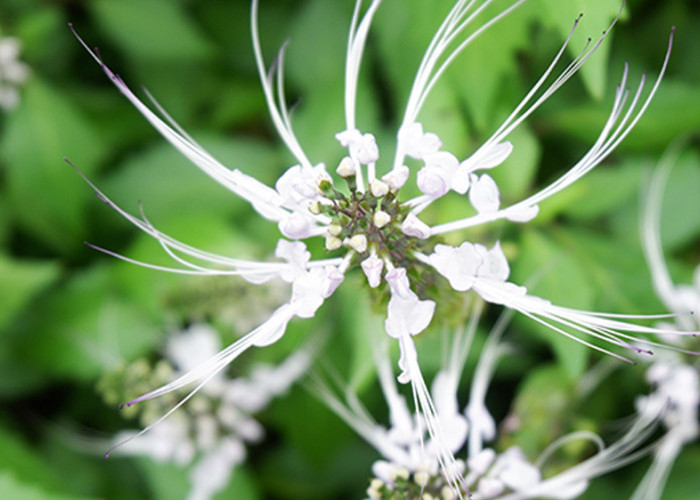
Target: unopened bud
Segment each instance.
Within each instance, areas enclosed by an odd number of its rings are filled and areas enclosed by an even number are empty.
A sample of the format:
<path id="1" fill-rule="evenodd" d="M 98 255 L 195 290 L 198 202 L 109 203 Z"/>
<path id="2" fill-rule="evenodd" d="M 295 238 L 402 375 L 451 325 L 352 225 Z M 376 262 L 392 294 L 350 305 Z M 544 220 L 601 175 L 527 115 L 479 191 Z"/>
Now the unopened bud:
<path id="1" fill-rule="evenodd" d="M 355 166 L 351 158 L 346 156 L 341 161 L 339 165 L 336 170 L 336 173 L 342 177 L 349 177 L 355 174 Z"/>
<path id="2" fill-rule="evenodd" d="M 319 201 L 314 201 L 316 202 L 311 202 L 308 207 L 309 212 L 310 212 L 315 215 L 319 215 L 321 212 L 321 207 Z"/>
<path id="3" fill-rule="evenodd" d="M 327 235 L 325 241 L 325 245 L 326 249 L 330 251 L 338 249 L 342 245 L 342 241 L 338 238 L 337 237 L 332 235 Z"/>
<path id="4" fill-rule="evenodd" d="M 342 232 L 342 228 L 340 225 L 334 224 L 330 224 L 327 229 L 327 230 L 330 235 L 337 236 Z"/>
<path id="5" fill-rule="evenodd" d="M 367 239 L 365 235 L 361 234 L 358 234 L 351 237 L 348 241 L 348 245 L 352 248 L 359 253 L 364 253 L 367 249 Z"/>
<path id="6" fill-rule="evenodd" d="M 375 178 L 370 183 L 370 192 L 376 197 L 382 197 L 387 194 L 389 190 L 389 186 L 384 182 L 380 180 Z"/>
<path id="7" fill-rule="evenodd" d="M 331 182 L 329 178 L 322 177 L 318 182 L 317 186 L 318 186 L 319 191 L 323 194 L 327 196 L 331 194 L 332 192 L 333 187 Z"/>
<path id="8" fill-rule="evenodd" d="M 409 170 L 407 166 L 403 165 L 398 168 L 393 170 L 387 174 L 382 177 L 382 181 L 394 192 L 398 191 L 405 183 L 408 178 L 409 174 Z"/>
<path id="9" fill-rule="evenodd" d="M 377 228 L 381 228 L 391 221 L 391 216 L 382 210 L 378 210 L 373 217 L 373 223 Z"/>

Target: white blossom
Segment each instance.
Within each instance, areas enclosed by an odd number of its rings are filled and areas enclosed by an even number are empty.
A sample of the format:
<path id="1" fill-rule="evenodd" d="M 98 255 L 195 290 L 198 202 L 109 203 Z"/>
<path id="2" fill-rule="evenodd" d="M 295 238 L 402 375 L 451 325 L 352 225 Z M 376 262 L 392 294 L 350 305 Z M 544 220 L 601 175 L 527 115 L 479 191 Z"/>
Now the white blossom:
<path id="1" fill-rule="evenodd" d="M 646 372 L 646 378 L 652 388 L 650 394 L 638 398 L 636 402 L 639 413 L 661 412 L 666 431 L 656 448 L 652 465 L 632 497 L 636 500 L 660 498 L 667 478 L 674 463 L 684 446 L 696 440 L 700 435 L 700 372 L 694 359 L 688 357 L 695 338 L 675 338 L 676 352 L 665 352 L 650 365 Z M 674 324 L 662 324 L 666 330 L 691 331 L 700 328 L 700 321 L 697 314 L 700 310 L 700 264 L 696 268 L 692 285 L 677 285 L 673 283 L 664 259 L 660 235 L 661 204 L 668 175 L 679 153 L 677 143 L 663 157 L 650 182 L 644 206 L 642 233 L 645 254 L 656 293 L 660 299 L 673 314 Z M 665 340 L 670 336 L 661 334 Z"/>
<path id="2" fill-rule="evenodd" d="M 649 439 L 663 410 L 657 407 L 653 412 L 639 414 L 621 439 L 606 448 L 599 437 L 587 432 L 579 432 L 564 436 L 550 445 L 536 460 L 528 459 L 520 448 L 513 446 L 499 452 L 484 444 L 497 439 L 495 423 L 485 404 L 487 389 L 496 366 L 506 349 L 500 338 L 508 321 L 500 321 L 490 334 L 481 352 L 471 385 L 469 403 L 464 407 L 459 407 L 458 388 L 460 377 L 477 324 L 475 319 L 468 328 L 455 333 L 446 352 L 451 353 L 434 379 L 431 392 L 434 412 L 411 413 L 405 399 L 395 384 L 385 344 L 373 344 L 373 353 L 382 390 L 389 409 L 389 426 L 376 423 L 351 388 L 340 388 L 346 402 L 337 396 L 320 375 L 316 375 L 314 389 L 318 396 L 382 456 L 372 466 L 373 478 L 367 491 L 369 498 L 412 498 L 420 491 L 422 498 L 454 498 L 467 495 L 475 500 L 498 499 L 575 499 L 586 490 L 591 479 L 627 464 L 643 455 L 641 445 Z M 543 465 L 551 454 L 566 443 L 576 440 L 591 441 L 599 450 L 589 458 L 551 476 L 543 476 Z M 458 458 L 451 464 L 444 464 L 445 455 L 436 444 L 438 440 L 459 458 L 461 450 L 466 449 L 468 455 L 463 459 Z M 437 423 L 443 435 L 436 435 L 428 430 Z M 481 308 L 478 303 L 472 311 L 478 320 Z"/>
<path id="3" fill-rule="evenodd" d="M 18 60 L 21 48 L 21 44 L 20 40 L 14 37 L 0 37 L 0 108 L 6 110 L 10 110 L 16 107 L 19 103 L 20 97 L 18 87 L 24 83 L 29 75 L 29 67 Z"/>
<path id="4" fill-rule="evenodd" d="M 361 266 L 372 289 L 385 280 L 390 294 L 384 330 L 400 347 L 399 382 L 410 383 L 441 468 L 448 479 L 447 487 L 459 491 L 456 481 L 458 465 L 451 453 L 453 447 L 441 426 L 460 428 L 459 420 L 444 417 L 444 408 L 437 408 L 422 376 L 413 337 L 427 328 L 433 319 L 437 299 L 408 278 L 422 272 L 444 277 L 455 292 L 473 291 L 488 302 L 513 309 L 582 344 L 623 359 L 627 358 L 599 344 L 641 353 L 635 334 L 673 334 L 666 329 L 640 326 L 628 321 L 641 318 L 563 308 L 528 293 L 527 289 L 509 281 L 509 266 L 497 240 L 489 246 L 467 240 L 456 248 L 431 241 L 432 237 L 499 220 L 525 222 L 538 215 L 539 203 L 561 191 L 600 164 L 631 131 L 651 102 L 667 66 L 671 41 L 659 76 L 645 97 L 643 77 L 635 93 L 628 91 L 628 70 L 626 66 L 609 116 L 592 148 L 571 169 L 548 186 L 518 202 L 503 205 L 495 180 L 483 171 L 498 167 L 516 149 L 507 139 L 511 132 L 578 71 L 602 43 L 606 33 L 588 46 L 555 77 L 551 76 L 564 54 L 571 34 L 534 86 L 490 138 L 465 160 L 441 149 L 443 144 L 437 135 L 424 129 L 417 117 L 436 82 L 473 39 L 525 1 L 517 0 L 479 27 L 474 21 L 490 2 L 457 0 L 435 33 L 418 68 L 396 136 L 395 157 L 385 165 L 380 164 L 380 150 L 373 134 L 359 129 L 356 122 L 356 96 L 363 53 L 370 26 L 382 0 L 373 0 L 363 12 L 361 0 L 356 1 L 349 32 L 345 69 L 345 130 L 326 132 L 347 150 L 337 170 L 344 187 L 336 187 L 322 162 L 312 163 L 297 139 L 286 106 L 284 88 L 284 47 L 279 53 L 271 72 L 266 69 L 258 33 L 258 0 L 252 0 L 251 26 L 255 59 L 272 122 L 296 162 L 270 187 L 237 169 L 232 170 L 219 163 L 178 126 L 153 99 L 157 113 L 139 99 L 93 52 L 89 51 L 118 89 L 171 144 L 220 184 L 247 201 L 264 218 L 277 224 L 283 239 L 279 241 L 275 262 L 250 261 L 213 254 L 190 246 L 158 231 L 142 214 L 139 218 L 121 209 L 90 183 L 99 197 L 144 232 L 155 238 L 177 265 L 170 267 L 139 263 L 150 268 L 185 274 L 240 276 L 254 285 L 277 278 L 291 284 L 291 296 L 263 324 L 171 383 L 136 398 L 130 404 L 157 397 L 196 382 L 195 389 L 180 405 L 215 377 L 248 347 L 269 345 L 280 338 L 293 318 L 311 318 L 341 283 L 350 267 Z M 418 215 L 450 191 L 467 197 L 476 214 L 431 226 Z M 422 195 L 404 200 L 401 190 L 411 175 L 406 155 L 424 164 L 416 170 L 415 182 Z M 314 237 L 325 238 L 325 249 L 345 254 L 323 258 L 311 256 L 302 240 Z M 472 406 L 472 417 L 484 420 L 483 438 L 490 436 L 482 408 Z M 434 251 L 426 256 L 421 239 L 427 244 Z M 107 252 L 128 261 L 132 259 Z M 376 174 L 384 166 L 384 175 Z"/>
<path id="5" fill-rule="evenodd" d="M 226 486 L 234 469 L 246 459 L 246 444 L 258 443 L 264 437 L 264 429 L 252 416 L 266 407 L 274 397 L 281 395 L 306 372 L 311 360 L 309 348 L 299 351 L 277 366 L 262 364 L 253 365 L 247 377 L 230 378 L 220 372 L 214 382 L 206 385 L 188 406 L 147 433 L 128 431 L 116 435 L 115 442 L 120 443 L 119 454 L 147 456 L 161 462 L 171 462 L 183 467 L 190 467 L 190 490 L 187 498 L 191 500 L 207 500 Z M 166 359 L 174 365 L 176 375 L 185 373 L 214 356 L 220 348 L 219 336 L 213 328 L 204 324 L 196 324 L 170 338 L 165 348 Z M 216 412 L 208 411 L 216 405 Z"/>

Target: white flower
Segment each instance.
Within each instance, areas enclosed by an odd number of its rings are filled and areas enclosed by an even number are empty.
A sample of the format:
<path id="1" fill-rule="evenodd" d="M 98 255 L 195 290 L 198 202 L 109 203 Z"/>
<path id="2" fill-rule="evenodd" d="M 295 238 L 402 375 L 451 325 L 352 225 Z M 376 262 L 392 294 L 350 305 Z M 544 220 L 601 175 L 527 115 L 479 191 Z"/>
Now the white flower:
<path id="1" fill-rule="evenodd" d="M 207 384 L 181 412 L 155 426 L 148 433 L 128 431 L 116 436 L 120 454 L 147 456 L 162 462 L 172 462 L 183 467 L 191 464 L 189 500 L 208 500 L 227 485 L 233 471 L 246 457 L 246 444 L 260 441 L 264 434 L 263 428 L 252 416 L 267 406 L 272 398 L 282 394 L 306 372 L 311 360 L 310 348 L 298 351 L 276 367 L 263 364 L 254 365 L 248 377 L 230 378 L 219 372 L 215 383 Z M 170 338 L 165 348 L 166 358 L 176 367 L 176 375 L 187 372 L 214 356 L 220 348 L 219 336 L 213 328 L 204 324 L 196 324 Z"/>
<path id="2" fill-rule="evenodd" d="M 19 61 L 19 55 L 21 47 L 21 43 L 17 38 L 11 37 L 2 37 L 0 40 L 0 108 L 7 110 L 15 108 L 19 103 L 19 94 L 18 87 L 29 77 L 29 68 L 23 63 Z"/>
<path id="3" fill-rule="evenodd" d="M 507 323 L 493 329 L 483 348 L 472 380 L 469 403 L 462 411 L 458 397 L 459 380 L 478 321 L 471 321 L 468 328 L 455 333 L 447 349 L 449 356 L 434 379 L 431 392 L 434 403 L 434 413 L 411 413 L 393 378 L 386 345 L 373 343 L 373 353 L 380 383 L 389 410 L 390 424 L 386 426 L 376 423 L 351 388 L 340 388 L 347 402 L 342 401 L 319 376 L 315 378 L 315 389 L 318 396 L 382 456 L 372 466 L 373 477 L 368 490 L 369 498 L 413 498 L 419 491 L 423 498 L 453 498 L 469 496 L 475 500 L 498 499 L 507 500 L 545 498 L 563 500 L 576 498 L 586 490 L 591 479 L 625 465 L 644 454 L 641 445 L 649 439 L 662 412 L 661 407 L 648 414 L 641 414 L 620 440 L 606 447 L 598 436 L 587 432 L 572 433 L 557 440 L 544 450 L 536 461 L 530 461 L 518 447 L 511 447 L 499 453 L 483 444 L 496 439 L 495 424 L 485 405 L 486 392 L 497 363 L 505 352 L 504 345 L 499 341 Z M 588 459 L 548 477 L 543 477 L 543 465 L 559 448 L 574 440 L 591 441 L 599 450 Z M 450 452 L 458 455 L 466 447 L 467 455 L 465 460 L 456 459 L 452 464 L 443 463 L 445 455 L 440 446 L 447 446 Z M 471 311 L 478 318 L 481 308 L 477 304 Z"/>
<path id="4" fill-rule="evenodd" d="M 643 414 L 661 412 L 667 432 L 661 439 L 655 450 L 653 463 L 633 496 L 634 500 L 647 500 L 660 498 L 672 466 L 684 446 L 696 440 L 700 435 L 700 374 L 697 363 L 686 358 L 688 353 L 696 354 L 686 349 L 693 347 L 694 338 L 676 338 L 677 352 L 667 352 L 647 368 L 646 377 L 652 388 L 651 394 L 637 398 L 636 404 L 639 412 Z M 657 295 L 672 314 L 676 324 L 664 324 L 665 330 L 692 331 L 700 328 L 700 264 L 695 271 L 692 285 L 674 285 L 664 260 L 660 234 L 661 203 L 668 175 L 680 152 L 676 143 L 662 158 L 649 184 L 649 189 L 644 205 L 642 236 L 646 258 Z M 662 338 L 668 339 L 668 335 L 661 334 Z"/>
<path id="5" fill-rule="evenodd" d="M 456 463 L 441 427 L 443 419 L 436 416 L 430 394 L 421 373 L 413 337 L 429 326 L 436 304 L 419 283 L 411 283 L 407 277 L 423 273 L 442 274 L 457 292 L 473 290 L 487 301 L 514 309 L 581 343 L 624 359 L 590 339 L 639 352 L 630 334 L 669 332 L 625 322 L 621 316 L 567 309 L 527 293 L 527 289 L 507 281 L 509 269 L 497 241 L 491 248 L 469 241 L 456 248 L 438 245 L 430 256 L 422 253 L 420 240 L 503 219 L 522 223 L 536 216 L 539 203 L 567 187 L 601 163 L 628 134 L 646 110 L 665 71 L 669 53 L 649 94 L 642 98 L 642 83 L 632 97 L 627 89 L 628 72 L 626 66 L 609 117 L 593 147 L 567 173 L 542 190 L 514 204 L 502 206 L 498 189 L 491 176 L 477 171 L 495 168 L 515 149 L 506 137 L 566 81 L 591 57 L 606 35 L 590 45 L 550 83 L 546 84 L 565 51 L 569 38 L 530 92 L 486 142 L 462 162 L 450 152 L 440 150 L 442 143 L 434 133 L 425 131 L 417 118 L 436 81 L 475 36 L 519 6 L 525 0 L 518 0 L 482 26 L 472 26 L 476 15 L 490 2 L 458 0 L 438 28 L 418 68 L 396 136 L 397 146 L 393 160 L 382 166 L 388 171 L 377 182 L 380 152 L 373 134 L 357 129 L 355 111 L 358 77 L 368 32 L 381 0 L 373 0 L 363 14 L 361 0 L 357 1 L 350 28 L 345 69 L 345 129 L 334 134 L 350 160 L 341 162 L 339 180 L 348 186 L 345 191 L 336 188 L 322 163 L 311 163 L 296 137 L 285 105 L 283 79 L 284 49 L 280 51 L 272 72 L 266 70 L 258 34 L 258 0 L 252 0 L 251 25 L 255 58 L 272 122 L 298 164 L 286 170 L 273 189 L 236 169 L 230 171 L 211 156 L 166 115 L 164 120 L 133 94 L 123 81 L 90 52 L 116 86 L 139 111 L 170 142 L 204 172 L 249 203 L 262 217 L 278 224 L 282 236 L 292 240 L 322 237 L 328 249 L 338 249 L 338 240 L 345 245 L 343 257 L 310 258 L 302 241 L 294 241 L 295 252 L 276 253 L 284 262 L 257 262 L 216 255 L 192 247 L 160 232 L 143 217 L 136 217 L 120 209 L 90 183 L 100 197 L 136 226 L 156 239 L 181 267 L 145 266 L 186 274 L 216 274 L 240 276 L 254 284 L 277 278 L 292 283 L 290 300 L 273 312 L 269 319 L 241 339 L 171 383 L 135 399 L 130 404 L 162 395 L 196 381 L 195 393 L 249 347 L 267 345 L 281 338 L 293 317 L 311 318 L 340 283 L 349 267 L 362 265 L 370 287 L 377 287 L 382 270 L 390 292 L 385 330 L 401 346 L 399 381 L 411 384 L 450 487 L 458 488 L 454 480 Z M 477 214 L 431 226 L 417 217 L 423 210 L 450 191 L 467 195 Z M 408 181 L 409 170 L 404 161 L 408 155 L 425 163 L 416 174 L 416 184 L 423 194 L 413 199 L 402 199 L 401 187 Z"/>

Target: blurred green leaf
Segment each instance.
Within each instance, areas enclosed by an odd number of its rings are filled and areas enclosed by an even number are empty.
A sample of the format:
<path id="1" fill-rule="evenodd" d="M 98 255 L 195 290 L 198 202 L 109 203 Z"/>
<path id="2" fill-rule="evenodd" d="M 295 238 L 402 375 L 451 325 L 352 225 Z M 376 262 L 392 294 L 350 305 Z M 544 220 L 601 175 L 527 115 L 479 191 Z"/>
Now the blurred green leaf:
<path id="1" fill-rule="evenodd" d="M 686 447 L 675 463 L 667 480 L 666 487 L 664 488 L 662 498 L 665 500 L 686 500 L 691 498 L 698 493 L 698 470 L 700 470 L 700 450 L 696 447 Z"/>
<path id="2" fill-rule="evenodd" d="M 312 99 L 319 88 L 340 84 L 344 81 L 345 59 L 347 36 L 352 11 L 345 2 L 329 2 L 325 0 L 311 0 L 304 3 L 300 9 L 294 11 L 294 16 L 285 34 L 289 39 L 288 53 L 285 59 L 285 73 L 289 76 L 289 80 L 302 89 L 307 99 Z"/>
<path id="3" fill-rule="evenodd" d="M 15 480 L 25 483 L 50 491 L 61 491 L 61 478 L 46 461 L 36 454 L 30 445 L 19 438 L 19 433 L 0 426 L 0 440 L 3 444 L 3 451 L 0 455 L 0 471 L 12 476 Z M 12 496 L 5 496 L 9 490 L 3 489 L 2 485 L 3 479 L 0 479 L 0 490 L 6 498 L 16 498 Z M 4 481 L 8 480 L 6 475 Z"/>
<path id="4" fill-rule="evenodd" d="M 112 286 L 106 267 L 95 266 L 90 271 L 77 275 L 63 288 L 62 293 L 45 298 L 41 314 L 31 318 L 23 334 L 19 354 L 31 366 L 43 373 L 63 376 L 67 378 L 92 380 L 108 369 L 124 360 L 132 359 L 149 351 L 159 341 L 162 331 L 157 323 L 142 312 L 136 303 L 111 291 Z"/>
<path id="5" fill-rule="evenodd" d="M 5 247 L 6 241 L 10 228 L 10 216 L 8 204 L 5 199 L 4 194 L 1 190 L 0 193 L 0 247 Z"/>
<path id="6" fill-rule="evenodd" d="M 144 457 L 139 457 L 135 460 L 144 472 L 144 476 L 150 487 L 153 500 L 185 500 L 188 496 L 190 490 L 189 475 L 183 467 L 174 463 L 158 462 L 150 458 Z"/>
<path id="7" fill-rule="evenodd" d="M 0 472 L 0 490 L 5 498 L 16 500 L 87 500 L 87 497 L 64 494 L 50 493 L 35 486 L 33 483 L 27 484 L 17 481 L 11 474 L 4 472 Z"/>
<path id="8" fill-rule="evenodd" d="M 15 259 L 0 254 L 0 275 L 2 279 L 0 283 L 0 331 L 4 328 L 7 322 L 24 307 L 32 298 L 36 294 L 56 279 L 60 271 L 57 263 L 45 261 L 31 261 Z"/>
<path id="9" fill-rule="evenodd" d="M 98 161 L 105 153 L 102 143 L 73 103 L 60 93 L 36 77 L 26 85 L 20 107 L 8 117 L 4 135 L 0 140 L 0 157 L 6 164 L 8 194 L 18 221 L 31 233 L 56 250 L 64 252 L 73 251 L 81 242 L 84 236 L 86 213 L 86 200 L 92 195 L 79 177 L 62 159 L 68 158 L 79 168 L 88 175 L 93 172 Z"/>
<path id="10" fill-rule="evenodd" d="M 571 198 L 561 212 L 576 219 L 591 220 L 605 215 L 612 212 L 631 200 L 635 200 L 640 191 L 641 181 L 641 175 L 648 162 L 635 158 L 629 158 L 620 165 L 615 167 L 603 165 L 595 169 L 580 180 L 576 182 L 575 191 L 576 198 Z"/>
<path id="11" fill-rule="evenodd" d="M 571 249 L 552 239 L 540 231 L 530 230 L 525 232 L 521 241 L 520 253 L 513 267 L 512 281 L 527 285 L 530 293 L 565 307 L 573 307 L 585 310 L 590 309 L 595 291 L 583 266 L 571 257 Z M 578 378 L 585 370 L 589 352 L 588 348 L 551 329 L 537 323 L 531 322 L 530 328 L 539 334 L 552 348 L 556 354 L 562 368 L 571 380 Z"/>
<path id="12" fill-rule="evenodd" d="M 517 427 L 506 438 L 508 444 L 517 444 L 531 460 L 557 438 L 570 431 L 569 427 L 572 407 L 572 398 L 573 388 L 570 375 L 562 365 L 543 365 L 528 373 L 520 385 L 511 412 Z"/>
<path id="13" fill-rule="evenodd" d="M 152 0 L 145 2 L 138 0 L 98 0 L 89 3 L 89 7 L 103 30 L 131 57 L 146 60 L 150 59 L 180 61 L 201 60 L 211 55 L 212 47 L 191 19 L 182 3 L 163 0 Z"/>
<path id="14" fill-rule="evenodd" d="M 660 219 L 661 223 L 661 240 L 666 248 L 672 249 L 681 247 L 690 244 L 700 236 L 700 186 L 700 155 L 694 151 L 688 151 L 679 158 L 677 163 L 670 172 L 668 182 L 663 194 L 663 201 Z"/>

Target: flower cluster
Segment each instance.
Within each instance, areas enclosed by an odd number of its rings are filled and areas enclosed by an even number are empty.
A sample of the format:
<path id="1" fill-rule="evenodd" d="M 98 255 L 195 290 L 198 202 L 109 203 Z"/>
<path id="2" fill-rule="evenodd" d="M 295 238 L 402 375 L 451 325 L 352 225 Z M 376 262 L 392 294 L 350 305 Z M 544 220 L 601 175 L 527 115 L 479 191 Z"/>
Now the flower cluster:
<path id="1" fill-rule="evenodd" d="M 319 374 L 315 378 L 315 391 L 323 401 L 383 456 L 371 466 L 373 475 L 366 493 L 369 499 L 450 499 L 467 496 L 475 500 L 546 498 L 565 500 L 576 498 L 585 491 L 592 478 L 623 466 L 638 457 L 643 443 L 650 437 L 663 410 L 659 405 L 640 413 L 628 430 L 618 441 L 607 447 L 597 435 L 587 432 L 577 432 L 564 436 L 544 450 L 536 461 L 530 462 L 519 447 L 513 446 L 500 453 L 484 445 L 497 439 L 497 426 L 486 405 L 485 400 L 491 378 L 501 357 L 508 352 L 508 346 L 501 339 L 508 322 L 504 315 L 490 334 L 482 350 L 473 376 L 468 404 L 460 410 L 458 386 L 468 352 L 472 344 L 482 304 L 478 303 L 471 310 L 472 315 L 468 327 L 455 333 L 447 350 L 451 354 L 433 380 L 431 391 L 439 426 L 435 433 L 426 434 L 429 424 L 421 413 L 412 413 L 394 381 L 385 342 L 375 346 L 373 352 L 382 391 L 389 408 L 390 425 L 386 427 L 374 421 L 351 388 L 340 388 L 346 400 L 341 400 Z M 598 449 L 587 459 L 547 477 L 544 472 L 546 462 L 557 449 L 574 440 L 588 441 Z M 467 460 L 457 459 L 451 464 L 443 464 L 435 439 L 441 439 L 451 452 L 456 454 L 466 447 Z"/>
<path id="2" fill-rule="evenodd" d="M 259 442 L 264 436 L 263 427 L 252 417 L 268 405 L 271 399 L 285 393 L 291 385 L 305 373 L 311 361 L 311 350 L 302 349 L 277 366 L 262 364 L 254 365 L 247 377 L 230 378 L 221 373 L 214 378 L 185 404 L 181 411 L 154 427 L 151 432 L 125 431 L 116 436 L 114 442 L 124 444 L 119 449 L 120 454 L 148 456 L 162 462 L 171 462 L 184 466 L 195 463 L 190 472 L 191 489 L 187 498 L 194 500 L 208 499 L 226 486 L 235 467 L 246 459 L 246 444 Z M 216 331 L 207 325 L 199 324 L 170 337 L 166 346 L 167 365 L 160 362 L 150 378 L 171 378 L 187 372 L 212 357 L 220 348 L 220 340 Z M 163 409 L 143 407 L 141 421 L 148 422 Z M 138 372 L 148 379 L 149 369 L 139 370 L 129 369 L 131 377 Z M 105 396 L 110 399 L 111 383 L 102 383 Z"/>
<path id="3" fill-rule="evenodd" d="M 19 103 L 19 93 L 18 88 L 27 78 L 29 74 L 29 68 L 18 59 L 21 47 L 20 42 L 17 38 L 11 37 L 0 37 L 0 108 L 6 110 L 10 110 L 16 107 Z"/>
<path id="4" fill-rule="evenodd" d="M 634 499 L 659 498 L 673 463 L 685 445 L 696 440 L 700 435 L 700 372 L 696 360 L 681 352 L 666 351 L 647 368 L 646 377 L 653 390 L 649 395 L 638 398 L 637 403 L 640 412 L 662 413 L 662 419 L 667 431 L 656 448 L 654 463 L 638 488 Z M 696 267 L 693 285 L 674 285 L 663 257 L 660 233 L 661 201 L 667 178 L 678 154 L 677 147 L 670 149 L 657 168 L 651 181 L 643 216 L 643 235 L 644 248 L 655 289 L 658 296 L 670 312 L 674 313 L 675 323 L 662 325 L 665 330 L 694 331 L 700 329 L 700 320 L 697 315 L 690 315 L 686 312 L 700 310 L 700 266 Z M 697 348 L 697 338 L 672 338 L 680 349 Z"/>
<path id="5" fill-rule="evenodd" d="M 500 165 L 515 149 L 507 139 L 510 133 L 577 72 L 603 41 L 607 31 L 556 74 L 570 37 L 532 88 L 503 123 L 475 152 L 463 159 L 443 150 L 439 136 L 423 128 L 418 116 L 435 83 L 473 39 L 525 1 L 519 0 L 480 26 L 475 21 L 491 2 L 457 0 L 437 30 L 418 68 L 401 123 L 396 131 L 395 156 L 386 159 L 373 134 L 358 129 L 355 112 L 358 79 L 368 32 L 382 0 L 373 0 L 365 10 L 357 0 L 351 21 L 345 65 L 345 129 L 334 135 L 345 155 L 331 176 L 324 163 L 311 162 L 296 138 L 285 102 L 283 71 L 286 51 L 280 50 L 271 72 L 266 69 L 258 34 L 258 0 L 252 0 L 251 22 L 255 59 L 274 126 L 297 163 L 286 170 L 272 187 L 236 169 L 230 169 L 219 163 L 178 126 L 153 100 L 157 113 L 144 103 L 82 42 L 119 90 L 172 145 L 220 184 L 247 201 L 264 218 L 276 224 L 283 238 L 277 243 L 274 262 L 249 261 L 214 254 L 192 247 L 159 231 L 143 216 L 137 217 L 121 209 L 93 185 L 98 196 L 145 233 L 155 238 L 179 266 L 172 268 L 139 263 L 157 269 L 186 274 L 239 276 L 256 285 L 276 278 L 290 284 L 290 299 L 250 333 L 172 382 L 132 400 L 128 405 L 161 396 L 193 383 L 199 391 L 240 354 L 251 346 L 266 346 L 278 340 L 294 318 L 311 318 L 338 287 L 352 268 L 359 268 L 365 274 L 368 286 L 383 295 L 386 305 L 385 332 L 400 345 L 399 382 L 411 385 L 420 416 L 431 437 L 431 448 L 451 490 L 466 491 L 459 483 L 452 439 L 444 427 L 458 423 L 459 419 L 445 423 L 436 394 L 430 394 L 421 372 L 414 337 L 433 323 L 440 286 L 458 294 L 473 291 L 485 301 L 513 309 L 578 342 L 621 359 L 628 359 L 614 348 L 645 354 L 655 343 L 636 336 L 640 334 L 669 334 L 671 330 L 640 325 L 626 321 L 640 318 L 569 309 L 530 294 L 526 288 L 509 281 L 510 267 L 498 241 L 487 244 L 465 240 L 459 247 L 443 244 L 442 235 L 501 220 L 523 223 L 537 216 L 541 202 L 566 188 L 600 164 L 631 131 L 649 105 L 668 64 L 671 42 L 659 76 L 645 96 L 643 77 L 634 93 L 628 89 L 628 69 L 624 70 L 609 117 L 592 147 L 571 169 L 543 189 L 514 204 L 502 204 L 498 187 L 487 171 Z M 467 197 L 474 214 L 430 226 L 420 216 L 426 208 L 451 192 Z M 321 237 L 329 254 L 314 259 L 303 240 Z M 413 175 L 409 165 L 419 164 L 413 180 L 421 195 L 407 198 L 402 189 Z"/>

